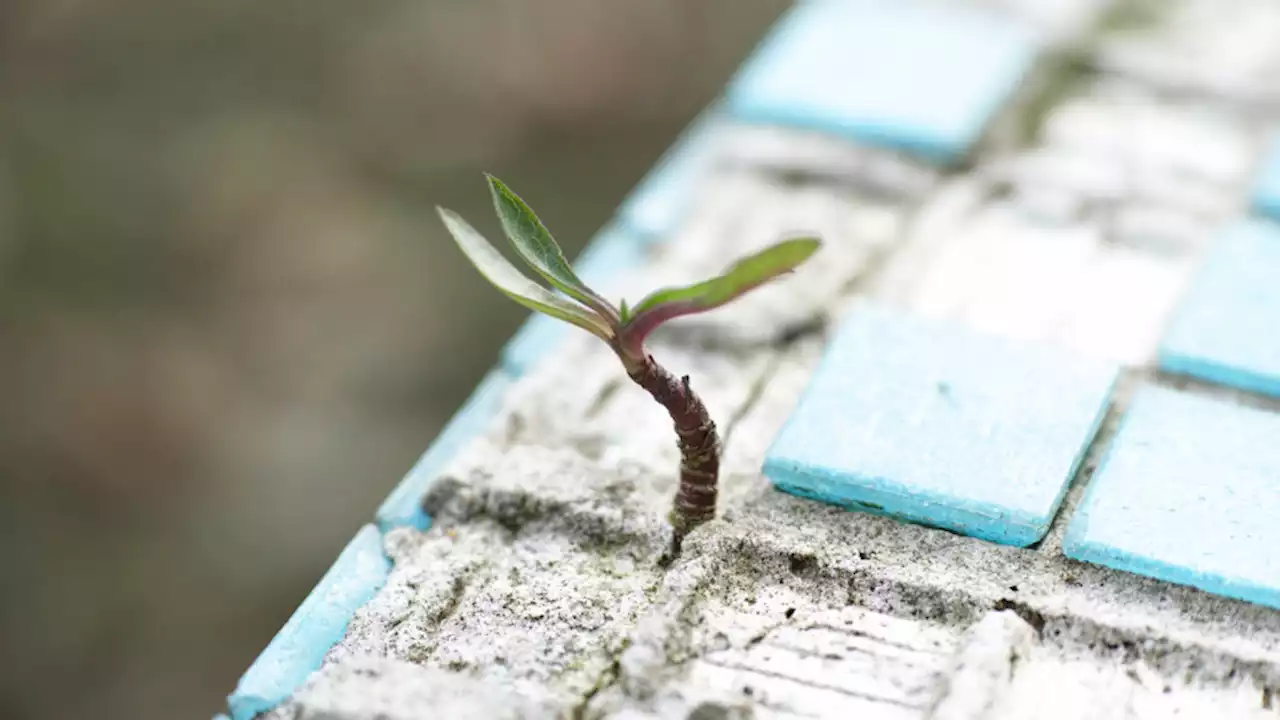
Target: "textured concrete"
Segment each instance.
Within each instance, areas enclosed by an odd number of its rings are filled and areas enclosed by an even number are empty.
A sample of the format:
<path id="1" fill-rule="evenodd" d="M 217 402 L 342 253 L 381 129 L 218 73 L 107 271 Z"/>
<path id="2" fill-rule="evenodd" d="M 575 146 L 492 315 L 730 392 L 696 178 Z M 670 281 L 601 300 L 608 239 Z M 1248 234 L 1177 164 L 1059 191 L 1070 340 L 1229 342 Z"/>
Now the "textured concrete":
<path id="1" fill-rule="evenodd" d="M 972 627 L 946 675 L 946 688 L 928 715 L 931 720 L 977 720 L 989 716 L 992 710 L 1008 692 L 1018 663 L 1028 660 L 1035 640 L 1035 629 L 1011 610 L 991 611 Z"/>
<path id="2" fill-rule="evenodd" d="M 1079 352 L 1138 366 L 1154 358 L 1164 327 L 1220 226 L 1243 212 L 1266 135 L 1233 108 L 1206 108 L 1202 103 L 1170 99 L 1123 80 L 1082 78 L 1065 84 L 1064 96 L 1044 115 L 1036 139 L 1026 148 L 982 158 L 974 171 L 948 181 L 925 201 L 906 229 L 905 245 L 878 279 L 875 295 L 926 317 L 953 320 L 976 329 L 1024 339 L 1048 341 Z"/>
<path id="3" fill-rule="evenodd" d="M 1280 45 L 1275 42 L 1280 26 L 1280 6 L 1269 0 L 1128 0 L 1098 34 L 1097 62 L 1102 68 L 1136 77 L 1145 83 L 1181 93 L 1193 93 L 1229 102 L 1274 110 L 1280 106 L 1280 86 L 1274 81 L 1280 71 Z"/>
<path id="4" fill-rule="evenodd" d="M 425 667 L 412 663 L 363 656 L 344 663 L 328 665 L 297 692 L 297 712 L 291 720 L 360 720 L 373 717 L 383 720 L 411 720 L 415 718 L 484 718 L 488 720 L 529 720 L 553 716 L 553 709 L 528 700 L 504 685 L 471 678 L 456 672 Z"/>
<path id="5" fill-rule="evenodd" d="M 872 717 L 1029 717 L 1029 677 L 1043 687 L 1059 671 L 1075 693 L 1053 717 L 1084 719 L 1099 700 L 1111 701 L 1136 678 L 1156 691 L 1149 710 L 1116 717 L 1160 717 L 1192 708 L 1261 708 L 1262 688 L 1280 681 L 1280 614 L 1033 551 L 999 546 L 865 514 L 851 513 L 739 483 L 727 499 L 725 516 L 690 536 L 684 558 L 665 570 L 658 565 L 666 532 L 654 509 L 667 501 L 669 488 L 645 475 L 611 472 L 573 452 L 527 447 L 504 451 L 475 444 L 461 455 L 427 501 L 436 522 L 426 535 L 405 528 L 389 534 L 386 548 L 397 564 L 383 591 L 357 614 L 344 640 L 330 653 L 327 669 L 272 717 L 325 717 L 326 708 L 345 708 L 339 718 L 438 718 L 429 700 L 402 686 L 420 671 L 403 668 L 406 662 L 430 671 L 423 678 L 464 715 L 479 716 L 501 692 L 515 692 L 509 711 L 533 707 L 525 717 Z"/>

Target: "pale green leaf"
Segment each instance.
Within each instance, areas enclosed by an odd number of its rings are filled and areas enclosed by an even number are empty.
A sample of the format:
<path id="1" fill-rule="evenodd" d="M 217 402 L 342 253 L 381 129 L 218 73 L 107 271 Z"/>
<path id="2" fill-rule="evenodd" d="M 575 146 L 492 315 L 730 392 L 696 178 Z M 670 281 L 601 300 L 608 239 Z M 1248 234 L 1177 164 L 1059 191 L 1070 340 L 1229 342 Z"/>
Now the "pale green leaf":
<path id="1" fill-rule="evenodd" d="M 715 308 L 778 276 L 791 271 L 810 257 L 820 246 L 820 241 L 814 238 L 787 240 L 739 260 L 718 277 L 689 286 L 663 289 L 652 293 L 631 310 L 631 316 L 637 317 L 662 306 L 678 308 L 682 314 Z"/>
<path id="2" fill-rule="evenodd" d="M 607 341 L 614 335 L 607 322 L 590 311 L 556 294 L 527 278 L 512 265 L 476 230 L 457 214 L 443 208 L 436 208 L 450 233 L 471 262 L 489 282 L 518 303 L 530 309 L 576 325 Z"/>
<path id="3" fill-rule="evenodd" d="M 530 207 L 495 176 L 487 175 L 495 207 L 506 235 L 515 247 L 521 258 L 554 287 L 569 296 L 591 307 L 606 318 L 617 319 L 617 311 L 605 300 L 589 288 L 576 274 L 557 243 Z"/>

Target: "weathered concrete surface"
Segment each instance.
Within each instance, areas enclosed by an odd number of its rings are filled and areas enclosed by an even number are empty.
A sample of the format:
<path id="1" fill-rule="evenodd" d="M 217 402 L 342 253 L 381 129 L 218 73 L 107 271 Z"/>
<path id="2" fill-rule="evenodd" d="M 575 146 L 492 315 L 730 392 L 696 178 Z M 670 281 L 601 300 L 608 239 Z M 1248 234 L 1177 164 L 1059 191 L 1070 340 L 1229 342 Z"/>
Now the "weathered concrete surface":
<path id="1" fill-rule="evenodd" d="M 1103 10 L 1105 26 L 1088 39 L 1089 62 L 1060 64 L 1038 95 L 1005 118 L 1028 132 L 996 134 L 967 171 L 946 177 L 891 156 L 778 129 L 726 128 L 716 168 L 700 182 L 697 205 L 675 237 L 651 250 L 646 264 L 606 289 L 634 300 L 657 286 L 704 278 L 743 253 L 791 234 L 817 233 L 827 245 L 802 273 L 723 309 L 655 334 L 652 351 L 676 373 L 687 373 L 716 416 L 725 440 L 720 518 L 691 534 L 677 563 L 660 567 L 677 456 L 667 417 L 626 378 L 609 352 L 582 332 L 512 385 L 494 426 L 459 455 L 425 501 L 437 523 L 428 533 L 398 530 L 386 537 L 395 568 L 384 590 L 361 611 L 321 672 L 272 718 L 411 719 L 440 717 L 1013 719 L 1275 718 L 1280 704 L 1280 612 L 1069 560 L 1061 555 L 1062 522 L 1078 499 L 1135 381 L 1160 377 L 1149 365 L 1158 330 L 1215 225 L 1242 212 L 1266 127 L 1280 116 L 1265 109 L 1279 44 L 1261 39 L 1280 11 L 1265 0 L 1183 0 L 1173 3 L 1065 3 L 1048 0 L 990 0 L 1062 32 L 1064 44 Z M 774 493 L 757 472 L 766 448 L 794 405 L 821 354 L 826 330 L 859 294 L 1002 334 L 1045 340 L 1129 364 L 1110 413 L 1049 534 L 1038 547 L 1019 550 Z M 1198 23 L 1220 34 L 1207 57 L 1188 51 Z"/>
<path id="2" fill-rule="evenodd" d="M 554 708 L 539 705 L 502 684 L 478 680 L 456 672 L 428 667 L 413 663 L 369 656 L 357 656 L 345 662 L 328 664 L 298 691 L 293 714 L 289 716 L 295 720 L 356 720 L 373 717 L 383 720 L 408 720 L 421 717 L 450 718 L 476 717 L 497 720 L 523 720 L 553 716 Z"/>
<path id="3" fill-rule="evenodd" d="M 690 536 L 685 557 L 666 570 L 657 566 L 666 532 L 652 509 L 665 503 L 668 492 L 642 475 L 625 478 L 571 451 L 524 447 L 501 451 L 477 443 L 428 499 L 438 522 L 428 534 L 398 530 L 387 538 L 396 568 L 380 596 L 362 611 L 320 675 L 275 717 L 439 718 L 429 696 L 399 688 L 412 677 L 404 662 L 436 670 L 426 682 L 467 716 L 482 717 L 500 688 L 520 698 L 509 703 L 514 717 L 862 717 L 1088 718 L 1101 705 L 1129 708 L 1114 717 L 1165 717 L 1165 713 L 1230 708 L 1262 712 L 1262 689 L 1280 683 L 1280 614 L 1029 550 L 1010 548 L 819 505 L 756 487 L 730 496 L 726 516 Z M 1074 699 L 1049 706 L 1035 700 L 1060 672 Z M 378 699 L 363 705 L 351 695 Z"/>
<path id="4" fill-rule="evenodd" d="M 485 679 L 504 681 L 522 696 L 563 707 L 579 702 L 610 669 L 640 611 L 648 607 L 663 575 L 656 562 L 666 540 L 660 512 L 635 497 L 644 493 L 637 480 L 606 470 L 573 451 L 520 446 L 503 453 L 479 444 L 434 490 L 427 503 L 436 525 L 427 535 L 404 529 L 388 534 L 388 552 L 397 563 L 383 593 L 356 618 L 332 658 L 372 655 L 428 664 Z"/>
<path id="5" fill-rule="evenodd" d="M 276 717 L 437 718 L 432 692 L 442 694 L 465 715 L 482 717 L 501 688 L 513 694 L 512 717 L 864 717 L 1087 718 L 1116 702 L 1118 717 L 1144 718 L 1238 707 L 1245 717 L 1262 712 L 1263 688 L 1280 685 L 1280 613 L 1069 561 L 1056 554 L 1010 548 L 819 505 L 771 491 L 739 474 L 727 487 L 724 516 L 688 538 L 685 557 L 665 571 L 656 564 L 666 541 L 661 518 L 671 487 L 643 470 L 619 472 L 572 450 L 519 445 L 503 449 L 479 441 L 460 457 L 427 502 L 438 523 L 428 534 L 396 530 L 386 544 L 397 565 L 383 592 L 360 613 L 324 671 Z M 742 422 L 795 401 L 788 391 L 766 388 Z M 397 687 L 410 679 L 403 662 L 435 669 L 423 695 Z M 1064 683 L 1062 703 L 1037 702 L 1053 677 Z"/>
<path id="6" fill-rule="evenodd" d="M 907 229 L 903 248 L 878 277 L 873 293 L 926 316 L 952 319 L 978 329 L 1024 339 L 1051 341 L 1066 348 L 1132 364 L 1146 363 L 1152 356 L 1166 319 L 1195 270 L 1217 226 L 1245 211 L 1257 161 L 1267 138 L 1266 125 L 1239 108 L 1207 106 L 1202 102 L 1170 100 L 1132 83 L 1113 79 L 1082 78 L 1045 116 L 1036 140 L 1029 147 L 983 159 L 972 172 L 950 180 L 925 202 Z"/>
<path id="7" fill-rule="evenodd" d="M 1266 0 L 1128 0 L 1100 35 L 1097 63 L 1108 70 L 1128 74 L 1156 87 L 1275 110 L 1280 107 L 1280 87 L 1275 80 L 1280 72 L 1280 45 L 1274 41 L 1280 31 L 1280 5 Z"/>

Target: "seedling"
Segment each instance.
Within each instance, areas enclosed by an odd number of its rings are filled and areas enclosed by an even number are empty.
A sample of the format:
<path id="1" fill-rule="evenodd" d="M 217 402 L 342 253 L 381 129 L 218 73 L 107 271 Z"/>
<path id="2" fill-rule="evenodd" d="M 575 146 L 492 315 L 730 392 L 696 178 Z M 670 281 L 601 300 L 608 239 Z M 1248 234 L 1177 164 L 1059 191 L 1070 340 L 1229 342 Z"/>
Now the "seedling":
<path id="1" fill-rule="evenodd" d="M 461 249 L 486 279 L 520 305 L 580 327 L 604 341 L 618 357 L 630 378 L 665 408 L 673 420 L 681 454 L 680 483 L 668 518 L 673 530 L 671 556 L 677 555 L 686 534 L 715 516 L 720 447 L 715 425 L 702 401 L 692 389 L 687 375 L 678 379 L 654 360 L 645 349 L 645 339 L 662 323 L 681 316 L 705 312 L 725 304 L 763 284 L 795 269 L 820 247 L 817 238 L 789 239 L 737 261 L 719 276 L 690 286 L 659 289 L 631 307 L 624 300 L 616 307 L 577 277 L 557 243 L 529 206 L 498 179 L 486 175 L 502 227 L 521 259 L 560 294 L 532 281 L 510 264 L 488 241 L 456 213 L 437 207 L 441 218 Z"/>

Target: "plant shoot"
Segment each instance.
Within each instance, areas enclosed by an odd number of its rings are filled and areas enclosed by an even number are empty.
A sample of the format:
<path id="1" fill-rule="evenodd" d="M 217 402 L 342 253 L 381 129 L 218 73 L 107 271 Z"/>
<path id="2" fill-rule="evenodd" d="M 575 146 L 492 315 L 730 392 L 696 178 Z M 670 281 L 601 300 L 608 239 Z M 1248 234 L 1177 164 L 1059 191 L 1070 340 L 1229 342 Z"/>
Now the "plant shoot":
<path id="1" fill-rule="evenodd" d="M 519 256 L 549 287 L 539 284 L 522 274 L 467 222 L 450 210 L 436 208 L 459 247 L 485 278 L 514 301 L 530 309 L 578 326 L 606 343 L 618 357 L 630 378 L 664 407 L 674 422 L 681 458 L 679 486 L 668 519 L 673 529 L 671 557 L 677 556 L 686 534 L 715 516 L 721 443 L 706 406 L 691 388 L 688 376 L 677 378 L 655 361 L 645 348 L 645 340 L 659 325 L 678 317 L 705 312 L 725 304 L 759 286 L 794 270 L 820 247 L 817 238 L 789 239 L 737 261 L 719 276 L 692 285 L 657 290 L 630 307 L 625 301 L 616 307 L 580 280 L 554 239 L 529 206 L 497 178 L 486 176 L 503 230 Z"/>

